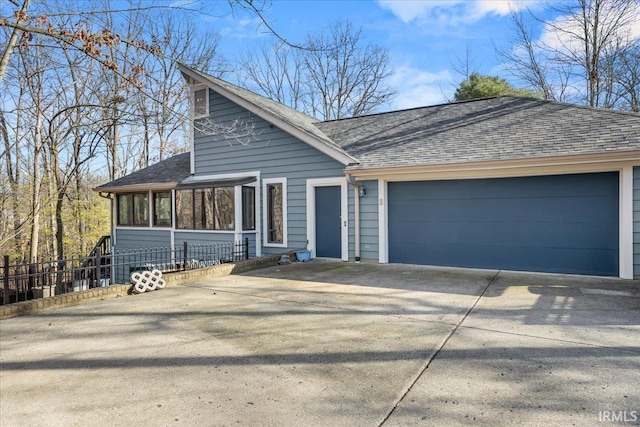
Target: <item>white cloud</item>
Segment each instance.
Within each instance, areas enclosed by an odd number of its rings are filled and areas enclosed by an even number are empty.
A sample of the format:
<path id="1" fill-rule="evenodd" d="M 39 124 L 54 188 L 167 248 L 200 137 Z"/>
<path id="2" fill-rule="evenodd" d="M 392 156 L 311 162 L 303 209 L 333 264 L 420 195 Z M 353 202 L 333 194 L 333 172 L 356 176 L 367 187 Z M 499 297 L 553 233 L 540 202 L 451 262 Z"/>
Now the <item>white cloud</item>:
<path id="1" fill-rule="evenodd" d="M 263 37 L 266 33 L 262 28 L 262 21 L 256 17 L 251 18 L 245 17 L 237 18 L 227 20 L 230 24 L 219 31 L 220 35 L 224 37 L 228 37 L 240 39 L 253 38 Z"/>
<path id="2" fill-rule="evenodd" d="M 446 102 L 453 97 L 452 76 L 449 70 L 442 70 L 434 73 L 418 69 L 408 64 L 406 64 L 396 67 L 390 81 L 391 85 L 397 89 L 398 94 L 393 106 L 396 109 L 403 109 L 438 104 Z"/>
<path id="3" fill-rule="evenodd" d="M 577 37 L 583 32 L 580 23 L 581 18 L 570 15 L 564 15 L 547 22 L 539 39 L 541 44 L 557 51 L 565 53 L 574 52 L 579 55 L 584 48 L 584 42 Z M 636 4 L 634 13 L 636 18 L 630 20 L 630 24 L 628 28 L 630 38 L 635 39 L 640 38 L 640 5 Z"/>
<path id="4" fill-rule="evenodd" d="M 512 10 L 516 11 L 537 5 L 542 0 L 447 0 L 421 1 L 399 0 L 379 0 L 380 7 L 391 11 L 395 16 L 406 24 L 416 21 L 420 23 L 437 23 L 452 26 L 462 23 L 467 24 L 476 22 L 488 15 L 495 15 L 502 16 L 506 15 Z"/>

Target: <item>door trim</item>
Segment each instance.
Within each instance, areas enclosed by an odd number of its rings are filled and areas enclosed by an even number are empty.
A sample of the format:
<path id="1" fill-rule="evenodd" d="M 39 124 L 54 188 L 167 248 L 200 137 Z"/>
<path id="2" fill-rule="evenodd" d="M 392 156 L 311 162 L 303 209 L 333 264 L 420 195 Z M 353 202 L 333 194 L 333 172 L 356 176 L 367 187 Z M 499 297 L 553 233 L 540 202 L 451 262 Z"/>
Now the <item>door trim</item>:
<path id="1" fill-rule="evenodd" d="M 348 195 L 346 178 L 342 177 L 330 178 L 306 179 L 306 206 L 307 228 L 307 248 L 311 253 L 312 258 L 316 258 L 316 241 L 315 228 L 316 224 L 315 211 L 315 187 L 339 186 L 341 189 L 341 260 L 348 261 L 348 232 L 349 228 L 348 213 Z"/>

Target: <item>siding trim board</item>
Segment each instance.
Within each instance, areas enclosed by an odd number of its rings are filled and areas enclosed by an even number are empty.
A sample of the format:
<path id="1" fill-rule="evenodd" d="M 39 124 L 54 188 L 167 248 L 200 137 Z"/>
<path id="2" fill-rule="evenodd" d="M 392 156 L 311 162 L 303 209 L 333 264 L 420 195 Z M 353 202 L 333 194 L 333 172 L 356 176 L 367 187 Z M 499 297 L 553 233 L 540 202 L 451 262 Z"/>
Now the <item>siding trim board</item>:
<path id="1" fill-rule="evenodd" d="M 633 167 L 628 166 L 621 169 L 619 173 L 619 267 L 620 265 L 619 277 L 625 279 L 633 279 L 634 272 L 633 253 Z"/>
<path id="2" fill-rule="evenodd" d="M 632 192 L 633 202 L 633 244 L 633 273 L 634 277 L 640 279 L 640 166 L 633 167 L 633 188 Z"/>

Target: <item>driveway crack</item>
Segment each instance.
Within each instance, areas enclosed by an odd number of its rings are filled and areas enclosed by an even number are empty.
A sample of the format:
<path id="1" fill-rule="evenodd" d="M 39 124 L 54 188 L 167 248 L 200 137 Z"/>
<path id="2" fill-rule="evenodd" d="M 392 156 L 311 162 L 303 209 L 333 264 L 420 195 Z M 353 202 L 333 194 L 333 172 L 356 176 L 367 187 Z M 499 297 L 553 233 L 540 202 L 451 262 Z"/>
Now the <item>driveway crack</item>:
<path id="1" fill-rule="evenodd" d="M 494 276 L 485 287 L 471 306 L 462 317 L 454 326 L 450 332 L 427 360 L 414 379 L 400 397 L 394 404 L 390 410 L 384 418 L 377 426 L 380 427 L 384 425 L 392 415 L 400 404 L 429 367 L 431 363 L 438 355 L 451 338 L 457 331 L 473 310 L 489 288 L 496 280 L 501 271 L 499 269 Z"/>

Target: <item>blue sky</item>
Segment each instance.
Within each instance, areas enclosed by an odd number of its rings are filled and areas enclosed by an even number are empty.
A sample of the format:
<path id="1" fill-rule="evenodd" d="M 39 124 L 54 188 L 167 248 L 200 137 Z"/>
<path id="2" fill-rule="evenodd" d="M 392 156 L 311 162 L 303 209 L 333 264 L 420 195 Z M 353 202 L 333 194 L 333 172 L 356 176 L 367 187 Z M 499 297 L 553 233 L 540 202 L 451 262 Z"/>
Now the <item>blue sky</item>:
<path id="1" fill-rule="evenodd" d="M 542 14 L 542 2 L 537 0 L 520 1 L 498 0 L 433 0 L 391 1 L 355 0 L 346 1 L 286 0 L 273 0 L 264 15 L 281 35 L 292 42 L 302 42 L 308 32 L 315 33 L 336 20 L 349 20 L 356 26 L 362 28 L 363 36 L 367 41 L 386 47 L 391 52 L 392 84 L 398 91 L 398 96 L 389 108 L 398 109 L 442 103 L 452 98 L 456 85 L 464 78 L 453 69 L 459 59 L 465 59 L 468 44 L 472 52 L 471 61 L 477 71 L 483 74 L 497 75 L 509 79 L 509 75 L 501 69 L 500 58 L 496 55 L 494 46 L 509 48 L 510 27 L 509 8 L 521 9 L 526 7 Z M 272 37 L 259 23 L 257 17 L 239 13 L 235 17 L 229 16 L 213 21 L 214 29 L 222 35 L 221 46 L 224 55 L 233 63 L 236 54 L 259 43 L 268 42 Z M 554 18 L 547 13 L 544 18 Z"/>

